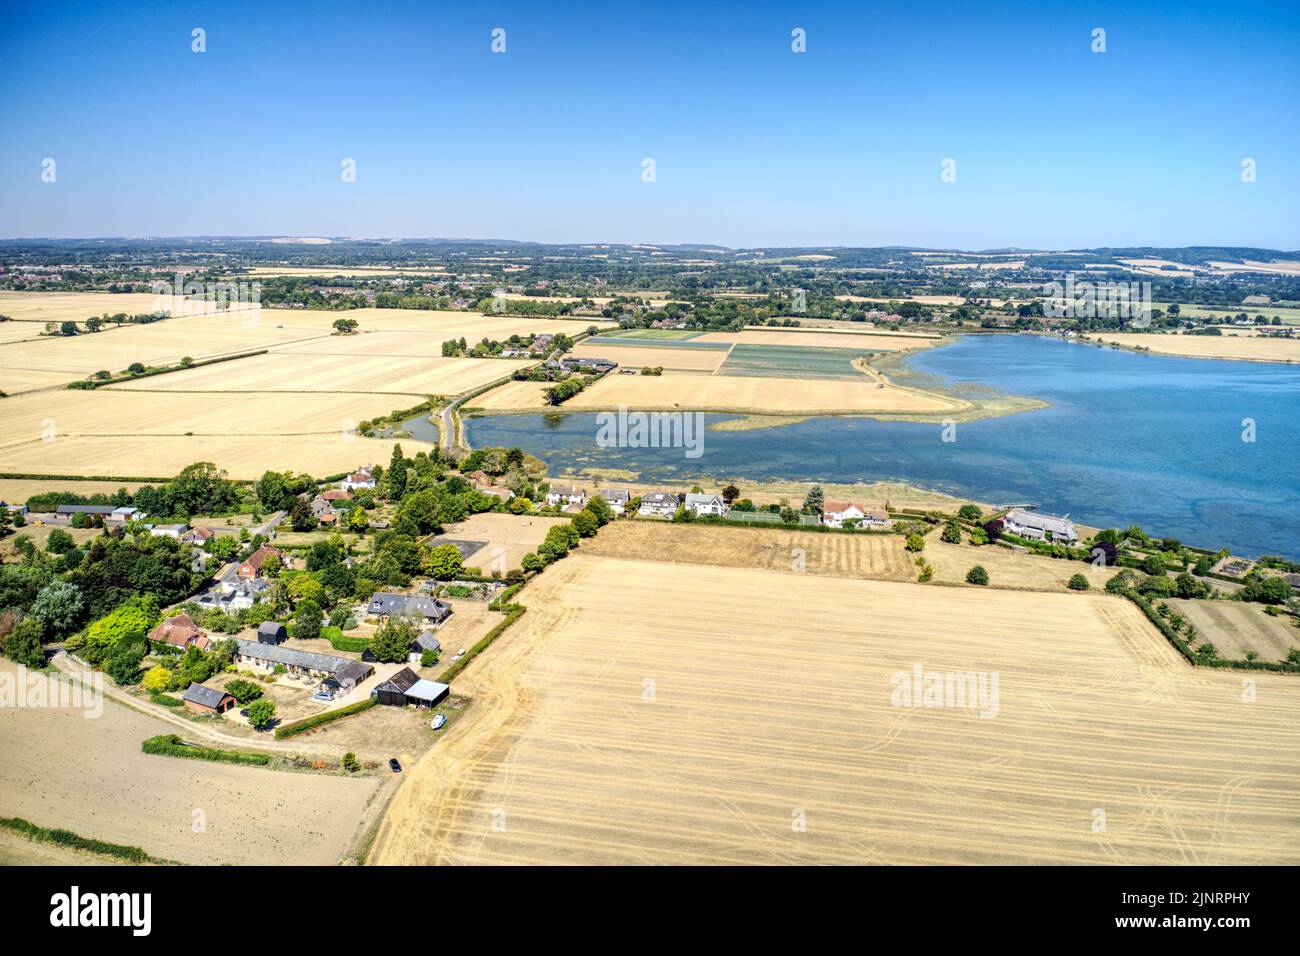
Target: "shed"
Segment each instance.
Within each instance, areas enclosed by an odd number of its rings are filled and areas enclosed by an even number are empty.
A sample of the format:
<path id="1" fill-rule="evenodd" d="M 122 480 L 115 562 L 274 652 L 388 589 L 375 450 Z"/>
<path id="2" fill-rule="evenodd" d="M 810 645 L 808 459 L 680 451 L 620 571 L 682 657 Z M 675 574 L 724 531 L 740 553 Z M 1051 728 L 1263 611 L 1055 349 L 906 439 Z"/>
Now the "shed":
<path id="1" fill-rule="evenodd" d="M 449 685 L 426 679 L 421 679 L 405 691 L 406 702 L 421 707 L 432 707 L 445 698 L 449 692 Z"/>
<path id="2" fill-rule="evenodd" d="M 278 645 L 287 639 L 287 630 L 284 624 L 271 621 L 264 621 L 258 627 L 258 643 Z"/>
<path id="3" fill-rule="evenodd" d="M 411 668 L 403 668 L 375 687 L 371 693 L 378 698 L 380 704 L 391 706 L 403 706 L 407 703 L 406 696 L 408 689 L 421 682 L 418 676 Z"/>

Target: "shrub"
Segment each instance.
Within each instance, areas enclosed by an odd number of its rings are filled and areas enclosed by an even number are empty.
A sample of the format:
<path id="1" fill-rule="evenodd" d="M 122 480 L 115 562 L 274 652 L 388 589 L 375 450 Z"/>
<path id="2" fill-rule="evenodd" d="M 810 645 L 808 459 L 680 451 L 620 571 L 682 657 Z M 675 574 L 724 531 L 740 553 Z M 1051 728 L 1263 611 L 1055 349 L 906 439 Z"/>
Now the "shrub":
<path id="1" fill-rule="evenodd" d="M 1069 579 L 1068 586 L 1071 590 L 1080 591 L 1086 591 L 1090 589 L 1090 584 L 1086 577 L 1081 573 L 1076 573 Z"/>
<path id="2" fill-rule="evenodd" d="M 314 715 L 295 722 L 278 726 L 274 732 L 276 739 L 285 739 L 330 722 L 362 712 L 378 704 L 378 697 L 369 697 L 364 700 L 344 707 Z"/>
<path id="3" fill-rule="evenodd" d="M 924 549 L 925 543 L 923 536 L 915 532 L 907 535 L 905 546 L 906 550 L 913 552 L 919 552 Z"/>
<path id="4" fill-rule="evenodd" d="M 216 762 L 262 766 L 267 765 L 271 759 L 269 755 L 243 751 L 224 750 L 187 745 L 178 734 L 165 734 L 146 739 L 142 744 L 142 750 L 147 754 L 206 760 Z"/>
<path id="5" fill-rule="evenodd" d="M 361 768 L 360 763 L 354 752 L 349 751 L 344 754 L 341 763 L 342 768 L 349 773 L 357 773 Z"/>
<path id="6" fill-rule="evenodd" d="M 989 576 L 987 571 L 982 566 L 976 565 L 968 571 L 965 579 L 968 583 L 976 585 L 987 585 L 989 582 Z"/>
<path id="7" fill-rule="evenodd" d="M 263 697 L 263 689 L 253 682 L 242 679 L 236 679 L 227 682 L 224 689 L 233 696 L 239 704 L 244 705 Z"/>
<path id="8" fill-rule="evenodd" d="M 962 540 L 960 525 L 955 521 L 949 521 L 945 526 L 940 537 L 942 542 L 954 544 L 960 544 Z"/>
<path id="9" fill-rule="evenodd" d="M 252 701 L 248 708 L 248 719 L 250 726 L 259 731 L 267 729 L 275 718 L 275 703 L 265 697 Z"/>

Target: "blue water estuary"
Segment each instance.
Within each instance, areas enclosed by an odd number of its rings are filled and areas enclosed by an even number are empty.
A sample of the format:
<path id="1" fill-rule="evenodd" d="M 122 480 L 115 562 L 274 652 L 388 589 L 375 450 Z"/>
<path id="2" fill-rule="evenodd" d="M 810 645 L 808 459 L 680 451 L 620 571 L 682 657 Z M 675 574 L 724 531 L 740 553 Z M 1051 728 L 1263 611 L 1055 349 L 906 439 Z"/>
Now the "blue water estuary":
<path id="1" fill-rule="evenodd" d="M 844 482 L 896 480 L 958 496 L 996 503 L 1027 502 L 1092 526 L 1142 525 L 1149 533 L 1249 556 L 1270 553 L 1300 559 L 1300 366 L 1177 358 L 1127 352 L 1041 336 L 966 336 L 944 347 L 918 353 L 907 360 L 909 369 L 960 388 L 986 388 L 1045 400 L 1047 408 L 956 425 L 946 443 L 941 424 L 826 418 L 749 431 L 706 431 L 701 458 L 686 458 L 681 449 L 597 448 L 595 413 L 507 415 L 468 419 L 467 436 L 472 446 L 519 446 L 545 460 L 553 474 L 618 468 L 673 487 L 694 478 Z M 709 414 L 709 423 L 735 417 Z"/>

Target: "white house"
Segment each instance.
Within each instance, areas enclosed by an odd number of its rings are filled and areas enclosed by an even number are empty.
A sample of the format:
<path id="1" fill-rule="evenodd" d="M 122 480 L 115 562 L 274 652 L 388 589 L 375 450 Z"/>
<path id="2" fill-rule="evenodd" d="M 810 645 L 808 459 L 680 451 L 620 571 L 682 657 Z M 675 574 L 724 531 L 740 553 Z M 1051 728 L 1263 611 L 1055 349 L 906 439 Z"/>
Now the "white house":
<path id="1" fill-rule="evenodd" d="M 685 507 L 699 516 L 724 516 L 731 510 L 720 495 L 687 493 L 685 503 Z"/>
<path id="2" fill-rule="evenodd" d="M 165 525 L 154 525 L 150 527 L 150 536 L 169 537 L 178 540 L 189 530 L 186 524 L 167 524 Z"/>
<path id="3" fill-rule="evenodd" d="M 604 499 L 609 506 L 612 512 L 618 515 L 623 514 L 630 499 L 630 494 L 628 490 L 617 488 L 608 488 L 599 490 L 599 496 Z"/>
<path id="4" fill-rule="evenodd" d="M 548 506 L 557 507 L 565 507 L 571 505 L 584 506 L 588 497 L 585 490 L 577 486 L 551 485 L 545 499 Z"/>
<path id="5" fill-rule="evenodd" d="M 1060 517 L 1030 512 L 1020 509 L 1014 509 L 1003 518 L 1004 530 L 1025 538 L 1072 544 L 1080 540 L 1075 526 L 1068 516 Z"/>
<path id="6" fill-rule="evenodd" d="M 361 468 L 345 477 L 340 483 L 340 488 L 345 491 L 351 491 L 359 489 L 375 489 L 376 483 L 369 468 Z"/>
<path id="7" fill-rule="evenodd" d="M 678 496 L 672 493 L 662 492 L 651 492 L 642 496 L 638 512 L 640 516 L 647 517 L 651 516 L 673 518 L 679 506 Z"/>
<path id="8" fill-rule="evenodd" d="M 869 509 L 857 502 L 827 499 L 823 505 L 822 523 L 828 527 L 842 528 L 848 520 L 856 520 L 856 527 L 887 527 L 889 522 L 887 512 Z"/>

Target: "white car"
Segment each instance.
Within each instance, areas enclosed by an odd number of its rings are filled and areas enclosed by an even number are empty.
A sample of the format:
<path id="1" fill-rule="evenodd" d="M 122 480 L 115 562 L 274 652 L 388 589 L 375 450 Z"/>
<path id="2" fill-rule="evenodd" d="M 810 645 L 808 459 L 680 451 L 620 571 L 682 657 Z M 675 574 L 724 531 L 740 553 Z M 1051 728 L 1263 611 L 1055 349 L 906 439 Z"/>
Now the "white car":
<path id="1" fill-rule="evenodd" d="M 438 730 L 445 725 L 446 721 L 445 715 L 439 714 L 432 720 L 430 725 L 432 730 Z"/>

